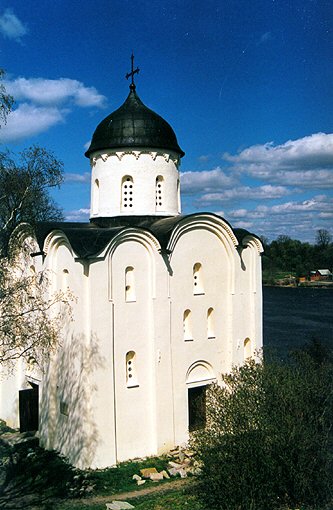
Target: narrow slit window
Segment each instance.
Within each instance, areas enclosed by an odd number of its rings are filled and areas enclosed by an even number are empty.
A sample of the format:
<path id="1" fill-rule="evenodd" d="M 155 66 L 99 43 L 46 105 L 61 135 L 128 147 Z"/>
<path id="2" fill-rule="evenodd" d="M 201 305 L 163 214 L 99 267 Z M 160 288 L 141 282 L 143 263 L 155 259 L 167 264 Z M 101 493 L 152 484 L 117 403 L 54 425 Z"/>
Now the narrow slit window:
<path id="1" fill-rule="evenodd" d="M 191 310 L 188 309 L 184 311 L 183 318 L 183 335 L 184 341 L 188 341 L 193 340 L 192 330 L 191 317 Z"/>
<path id="2" fill-rule="evenodd" d="M 93 195 L 92 199 L 93 203 L 92 210 L 92 214 L 94 215 L 98 214 L 99 210 L 100 191 L 99 186 L 99 180 L 95 178 L 93 190 Z"/>
<path id="3" fill-rule="evenodd" d="M 244 360 L 245 360 L 251 357 L 252 355 L 251 341 L 250 338 L 247 337 L 244 341 Z"/>
<path id="4" fill-rule="evenodd" d="M 134 269 L 132 266 L 128 266 L 125 270 L 125 301 L 128 302 L 132 302 L 136 300 L 135 287 L 135 280 Z"/>
<path id="5" fill-rule="evenodd" d="M 69 272 L 67 269 L 63 269 L 62 274 L 61 289 L 63 292 L 67 292 L 68 290 L 69 284 L 68 279 L 69 281 Z"/>
<path id="6" fill-rule="evenodd" d="M 163 204 L 164 198 L 164 180 L 162 176 L 158 176 L 156 179 L 155 188 L 155 207 L 156 211 L 163 210 L 164 208 L 164 202 Z"/>
<path id="7" fill-rule="evenodd" d="M 127 211 L 129 212 L 132 210 L 133 206 L 133 199 L 134 187 L 133 178 L 130 176 L 126 176 L 122 178 L 121 191 L 121 207 L 123 211 Z"/>
<path id="8" fill-rule="evenodd" d="M 201 263 L 195 263 L 193 267 L 193 293 L 196 294 L 204 294 L 203 282 L 202 271 L 202 267 Z"/>
<path id="9" fill-rule="evenodd" d="M 214 314 L 214 309 L 211 307 L 210 307 L 207 312 L 207 335 L 208 339 L 216 338 L 215 337 L 215 333 Z"/>
<path id="10" fill-rule="evenodd" d="M 133 387 L 138 386 L 138 383 L 136 367 L 136 353 L 133 351 L 128 351 L 126 355 L 126 383 L 127 387 Z"/>
<path id="11" fill-rule="evenodd" d="M 178 209 L 178 213 L 182 212 L 181 211 L 181 207 L 180 190 L 180 181 L 178 178 L 177 183 L 177 193 Z"/>

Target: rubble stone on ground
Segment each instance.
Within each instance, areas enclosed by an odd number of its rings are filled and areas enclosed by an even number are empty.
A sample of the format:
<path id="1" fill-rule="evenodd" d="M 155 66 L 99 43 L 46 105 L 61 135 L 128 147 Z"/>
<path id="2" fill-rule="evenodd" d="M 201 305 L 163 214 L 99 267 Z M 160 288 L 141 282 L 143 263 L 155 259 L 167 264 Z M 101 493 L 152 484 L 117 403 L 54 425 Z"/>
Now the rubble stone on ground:
<path id="1" fill-rule="evenodd" d="M 109 503 L 107 503 L 106 506 L 107 510 L 124 510 L 136 508 L 134 506 L 127 502 L 123 501 L 116 501 L 116 500 Z"/>
<path id="2" fill-rule="evenodd" d="M 150 476 L 150 480 L 154 481 L 158 481 L 163 480 L 163 474 L 161 473 L 155 472 L 157 473 L 151 473 Z"/>
<path id="3" fill-rule="evenodd" d="M 150 478 L 150 474 L 153 473 L 157 473 L 157 469 L 154 467 L 150 467 L 152 468 L 145 468 L 140 470 L 141 476 L 148 479 Z"/>

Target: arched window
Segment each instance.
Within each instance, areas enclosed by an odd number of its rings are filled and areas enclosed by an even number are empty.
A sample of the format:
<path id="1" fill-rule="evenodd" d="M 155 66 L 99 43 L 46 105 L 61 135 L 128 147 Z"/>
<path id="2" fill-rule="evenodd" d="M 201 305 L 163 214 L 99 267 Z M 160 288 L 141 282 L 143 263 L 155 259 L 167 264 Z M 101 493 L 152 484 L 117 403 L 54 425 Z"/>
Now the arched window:
<path id="1" fill-rule="evenodd" d="M 67 269 L 63 269 L 61 278 L 62 278 L 61 285 L 61 289 L 64 293 L 65 292 L 68 290 L 69 283 L 68 285 L 69 273 L 69 272 Z"/>
<path id="2" fill-rule="evenodd" d="M 192 330 L 191 319 L 191 311 L 188 309 L 184 311 L 183 318 L 183 337 L 185 341 L 193 340 Z"/>
<path id="3" fill-rule="evenodd" d="M 97 179 L 95 179 L 93 188 L 92 207 L 92 214 L 94 215 L 98 214 L 99 210 L 99 196 L 100 192 L 99 187 L 99 180 Z"/>
<path id="4" fill-rule="evenodd" d="M 121 189 L 121 207 L 123 210 L 130 211 L 133 207 L 133 195 L 134 189 L 133 178 L 130 176 L 124 176 L 122 180 Z"/>
<path id="5" fill-rule="evenodd" d="M 195 263 L 193 267 L 193 293 L 196 294 L 204 294 L 203 282 L 202 273 L 202 267 L 201 263 Z"/>
<path id="6" fill-rule="evenodd" d="M 127 387 L 133 387 L 138 386 L 138 382 L 136 368 L 136 353 L 133 351 L 128 351 L 126 355 L 126 381 Z"/>
<path id="7" fill-rule="evenodd" d="M 214 315 L 214 309 L 211 307 L 210 307 L 207 312 L 207 337 L 210 339 L 215 338 L 215 334 Z"/>
<path id="8" fill-rule="evenodd" d="M 177 193 L 178 209 L 178 213 L 182 212 L 181 211 L 181 207 L 180 190 L 180 181 L 178 177 L 177 182 Z"/>
<path id="9" fill-rule="evenodd" d="M 250 338 L 246 337 L 244 341 L 244 360 L 245 360 L 251 357 L 252 355 L 251 342 Z"/>
<path id="10" fill-rule="evenodd" d="M 132 266 L 128 266 L 125 270 L 125 301 L 128 302 L 134 301 L 136 300 L 135 289 L 135 282 L 134 269 Z"/>
<path id="11" fill-rule="evenodd" d="M 162 176 L 158 176 L 156 179 L 155 188 L 155 207 L 156 211 L 165 209 L 164 208 L 164 202 L 163 204 L 164 198 L 164 180 Z"/>

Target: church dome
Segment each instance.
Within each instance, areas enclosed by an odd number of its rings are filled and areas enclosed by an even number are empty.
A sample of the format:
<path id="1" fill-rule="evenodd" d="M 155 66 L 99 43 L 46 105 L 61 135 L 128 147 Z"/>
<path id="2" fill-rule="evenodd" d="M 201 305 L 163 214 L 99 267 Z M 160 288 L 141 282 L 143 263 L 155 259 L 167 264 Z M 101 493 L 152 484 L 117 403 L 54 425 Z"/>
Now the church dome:
<path id="1" fill-rule="evenodd" d="M 132 85 L 128 96 L 123 105 L 104 119 L 97 127 L 93 135 L 90 146 L 84 155 L 90 158 L 90 154 L 96 151 L 101 150 L 124 148 L 145 148 L 170 150 L 176 152 L 182 157 L 184 153 L 178 144 L 176 136 L 171 126 L 160 116 L 144 105 L 135 91 L 135 86 Z"/>

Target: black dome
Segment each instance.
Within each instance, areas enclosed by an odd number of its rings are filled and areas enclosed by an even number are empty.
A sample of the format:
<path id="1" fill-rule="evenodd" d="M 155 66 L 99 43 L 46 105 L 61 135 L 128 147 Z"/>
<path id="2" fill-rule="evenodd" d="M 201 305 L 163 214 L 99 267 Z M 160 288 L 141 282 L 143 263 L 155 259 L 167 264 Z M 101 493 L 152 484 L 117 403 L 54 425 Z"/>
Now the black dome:
<path id="1" fill-rule="evenodd" d="M 168 149 L 176 152 L 182 157 L 184 153 L 179 146 L 174 132 L 170 125 L 160 116 L 145 106 L 135 92 L 135 87 L 132 86 L 129 94 L 126 100 L 121 107 L 106 117 L 97 127 L 93 135 L 89 149 L 84 153 L 88 158 L 92 152 L 105 149 L 127 147 L 146 147 L 160 149 Z"/>

